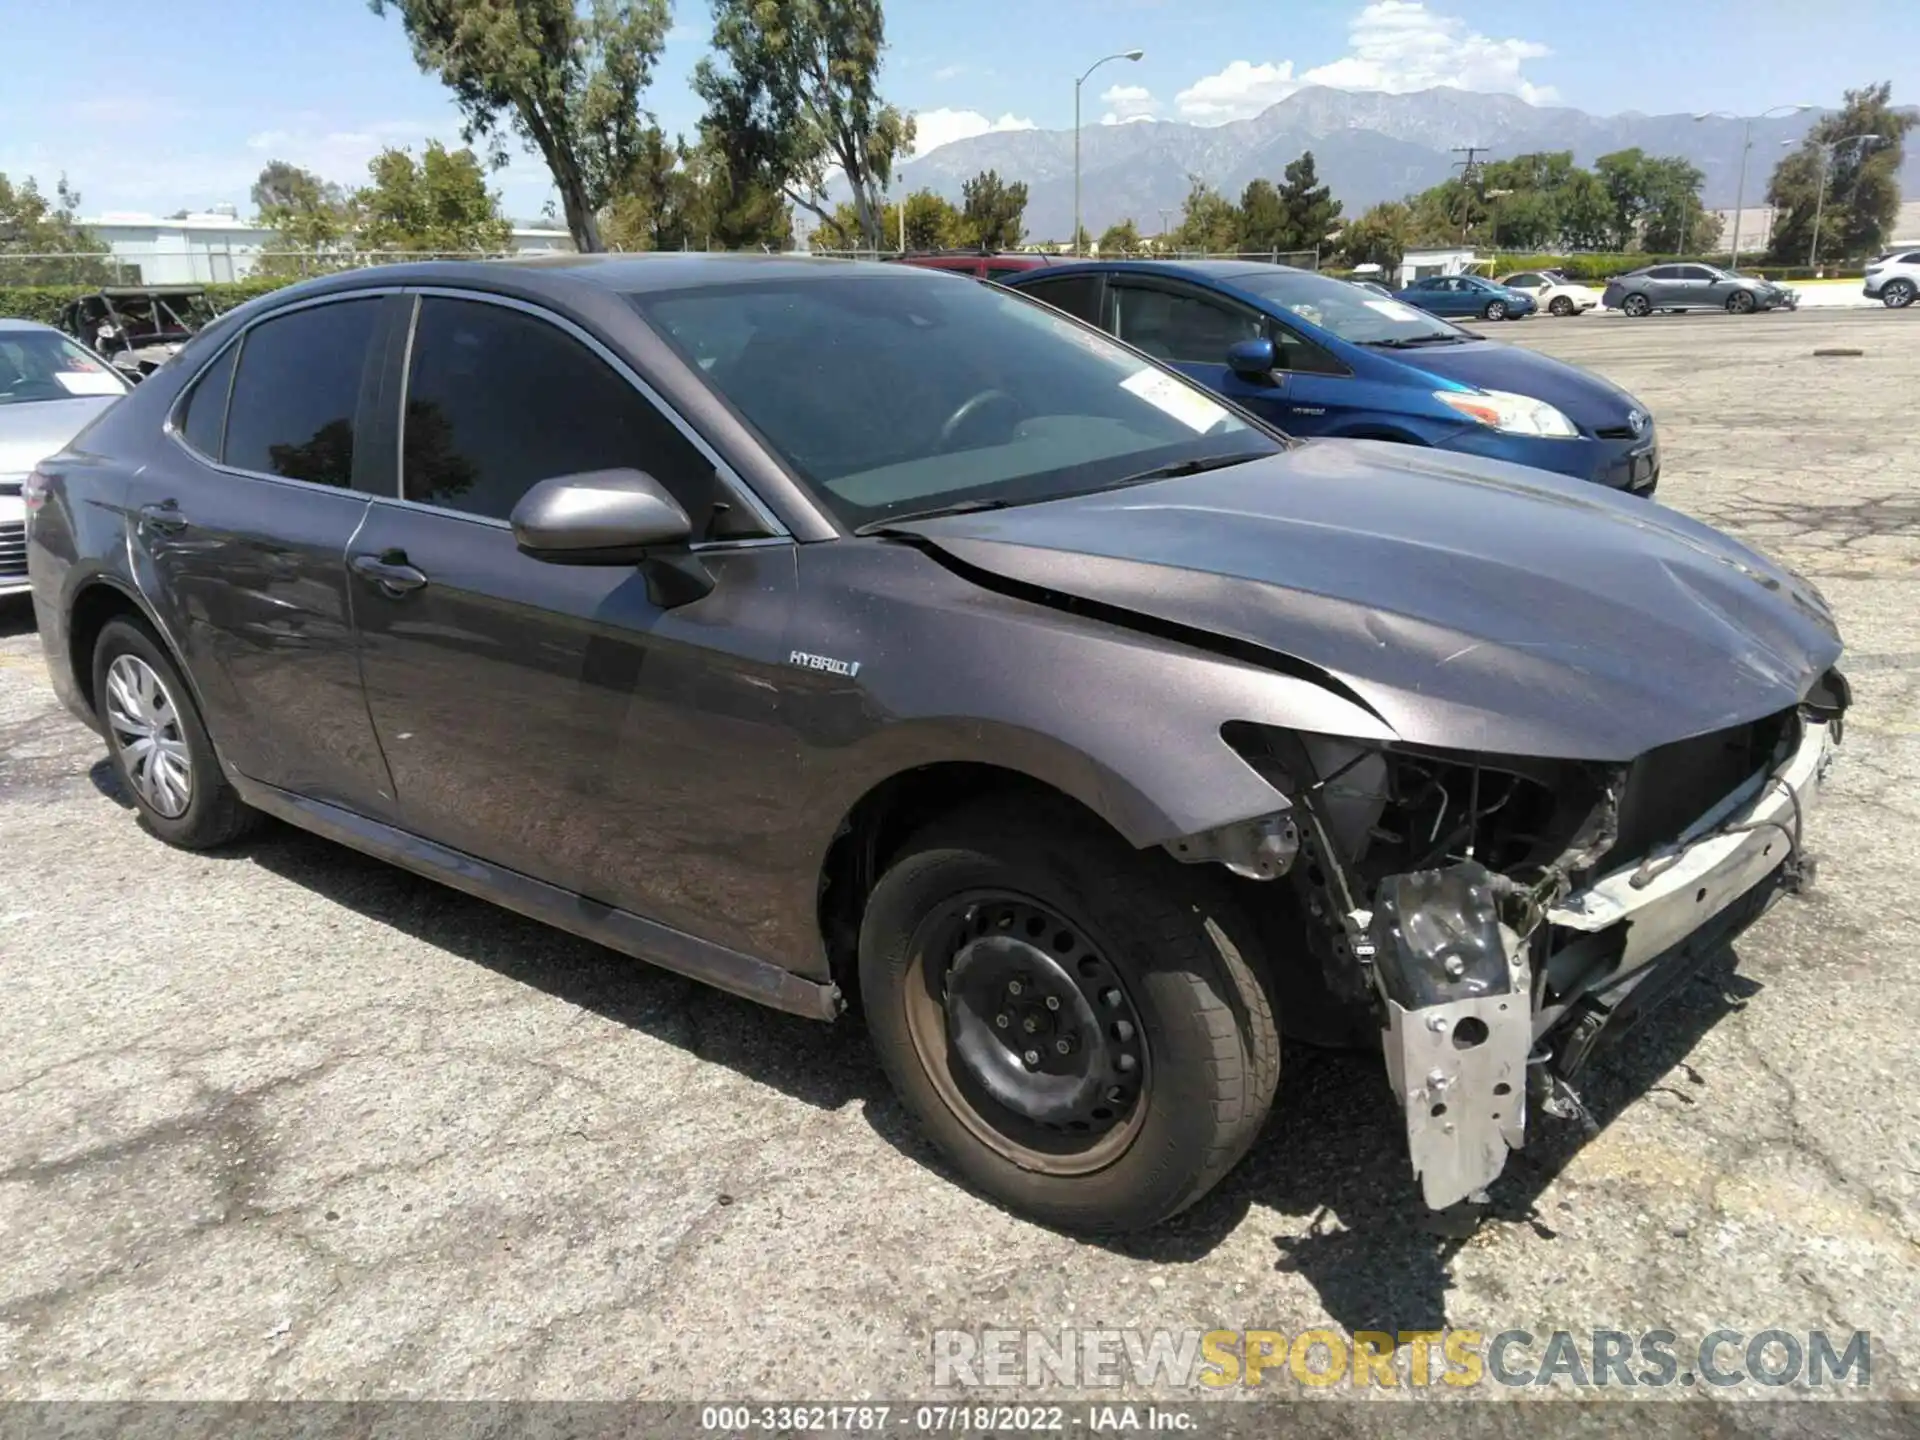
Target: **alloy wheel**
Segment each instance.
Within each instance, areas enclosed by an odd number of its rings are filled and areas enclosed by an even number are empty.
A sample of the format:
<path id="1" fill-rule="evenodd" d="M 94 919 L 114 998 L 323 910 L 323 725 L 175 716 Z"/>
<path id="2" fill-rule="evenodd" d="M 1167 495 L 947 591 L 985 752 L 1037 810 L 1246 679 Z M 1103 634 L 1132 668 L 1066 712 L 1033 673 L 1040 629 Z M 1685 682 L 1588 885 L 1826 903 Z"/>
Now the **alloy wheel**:
<path id="1" fill-rule="evenodd" d="M 1912 281 L 1902 278 L 1898 278 L 1889 282 L 1882 291 L 1883 304 L 1889 308 L 1903 308 L 1913 303 L 1916 296 L 1916 287 Z"/>
<path id="2" fill-rule="evenodd" d="M 1636 295 L 1628 295 L 1622 303 L 1622 310 L 1629 317 L 1639 318 L 1647 316 L 1651 310 L 1651 306 L 1646 296 Z"/>
<path id="3" fill-rule="evenodd" d="M 141 799 L 163 818 L 176 819 L 187 811 L 193 796 L 192 759 L 180 724 L 178 707 L 157 672 L 136 654 L 124 653 L 114 658 L 106 672 L 107 717 L 112 739 L 128 777 Z"/>
<path id="4" fill-rule="evenodd" d="M 1125 983 L 1099 947 L 1080 927 L 1031 898 L 990 890 L 957 896 L 932 911 L 917 928 L 912 951 L 919 974 L 907 985 L 907 1026 L 926 1072 L 955 1116 L 984 1143 L 1023 1168 L 1056 1175 L 1086 1174 L 1124 1154 L 1144 1120 L 1151 1068 L 1145 1027 Z"/>
<path id="5" fill-rule="evenodd" d="M 1505 320 L 1508 308 L 1504 302 L 1496 300 L 1489 303 L 1485 311 L 1485 318 L 1492 321 Z"/>

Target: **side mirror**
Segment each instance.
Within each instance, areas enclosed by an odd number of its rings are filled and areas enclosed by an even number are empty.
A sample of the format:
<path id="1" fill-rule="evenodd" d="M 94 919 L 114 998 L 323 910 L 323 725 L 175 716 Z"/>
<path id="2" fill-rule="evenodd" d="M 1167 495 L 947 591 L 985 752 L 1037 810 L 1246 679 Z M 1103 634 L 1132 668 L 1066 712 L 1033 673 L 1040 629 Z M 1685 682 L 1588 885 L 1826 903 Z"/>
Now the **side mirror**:
<path id="1" fill-rule="evenodd" d="M 1271 338 L 1260 338 L 1237 342 L 1230 347 L 1227 356 L 1227 363 L 1233 373 L 1244 379 L 1255 380 L 1268 380 L 1277 365 L 1277 355 Z"/>
<path id="2" fill-rule="evenodd" d="M 511 512 L 510 523 L 519 548 L 533 558 L 561 564 L 637 564 L 650 552 L 687 543 L 693 530 L 686 512 L 658 481 L 641 471 L 621 469 L 560 476 L 541 481 L 528 490 Z"/>

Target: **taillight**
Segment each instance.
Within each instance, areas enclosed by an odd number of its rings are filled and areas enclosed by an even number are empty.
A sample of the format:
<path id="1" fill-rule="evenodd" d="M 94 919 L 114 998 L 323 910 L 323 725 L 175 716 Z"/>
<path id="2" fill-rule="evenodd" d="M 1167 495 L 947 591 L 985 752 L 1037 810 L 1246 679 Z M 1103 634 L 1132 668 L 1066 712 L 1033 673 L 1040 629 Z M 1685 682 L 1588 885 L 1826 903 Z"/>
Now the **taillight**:
<path id="1" fill-rule="evenodd" d="M 49 494 L 49 480 L 41 471 L 35 470 L 27 475 L 22 485 L 21 492 L 25 509 L 29 515 L 38 511 L 45 503 Z"/>

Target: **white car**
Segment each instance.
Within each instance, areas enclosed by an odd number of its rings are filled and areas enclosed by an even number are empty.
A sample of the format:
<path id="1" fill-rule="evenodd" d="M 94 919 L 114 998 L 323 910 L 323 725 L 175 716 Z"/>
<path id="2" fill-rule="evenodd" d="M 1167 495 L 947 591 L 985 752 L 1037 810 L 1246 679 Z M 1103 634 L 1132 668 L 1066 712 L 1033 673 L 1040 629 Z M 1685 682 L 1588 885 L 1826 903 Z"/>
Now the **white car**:
<path id="1" fill-rule="evenodd" d="M 1563 317 L 1580 314 L 1599 307 L 1601 295 L 1587 286 L 1571 281 L 1556 271 L 1522 271 L 1503 277 L 1497 282 L 1505 286 L 1532 295 L 1542 313 Z"/>
<path id="2" fill-rule="evenodd" d="M 1869 263 L 1864 272 L 1864 294 L 1870 298 L 1879 298 L 1887 308 L 1906 308 L 1920 295 L 1920 248 L 1885 253 Z"/>
<path id="3" fill-rule="evenodd" d="M 109 365 L 53 327 L 30 321 L 0 318 L 0 598 L 28 590 L 23 481 L 41 459 L 62 449 L 82 427 L 131 388 Z"/>

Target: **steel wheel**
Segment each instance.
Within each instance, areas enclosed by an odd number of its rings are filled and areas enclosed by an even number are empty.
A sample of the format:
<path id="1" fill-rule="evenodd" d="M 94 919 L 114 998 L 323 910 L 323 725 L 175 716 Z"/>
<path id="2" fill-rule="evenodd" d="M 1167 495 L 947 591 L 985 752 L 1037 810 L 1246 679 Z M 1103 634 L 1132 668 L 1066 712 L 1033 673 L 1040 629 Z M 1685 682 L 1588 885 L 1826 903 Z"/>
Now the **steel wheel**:
<path id="1" fill-rule="evenodd" d="M 1621 306 L 1622 312 L 1629 317 L 1641 318 L 1651 314 L 1651 306 L 1647 296 L 1640 294 L 1630 294 L 1623 299 Z"/>
<path id="2" fill-rule="evenodd" d="M 983 891 L 954 897 L 925 917 L 912 940 L 915 970 L 908 980 L 906 1014 L 911 1039 L 929 1078 L 953 1113 L 981 1142 L 1025 1169 L 1066 1177 L 1098 1170 L 1126 1151 L 1146 1114 L 1151 1070 L 1144 1025 L 1118 973 L 1082 929 L 1031 899 L 1006 892 Z"/>
<path id="3" fill-rule="evenodd" d="M 143 800 L 159 815 L 172 820 L 186 813 L 193 797 L 193 768 L 190 752 L 181 728 L 178 708 L 158 673 L 137 655 L 124 653 L 114 658 L 107 671 L 107 718 L 112 742 L 121 754 L 125 772 Z"/>
<path id="4" fill-rule="evenodd" d="M 1913 303 L 1916 297 L 1916 287 L 1913 281 L 1903 278 L 1896 278 L 1887 282 L 1882 291 L 1883 305 L 1889 308 L 1904 308 Z"/>

